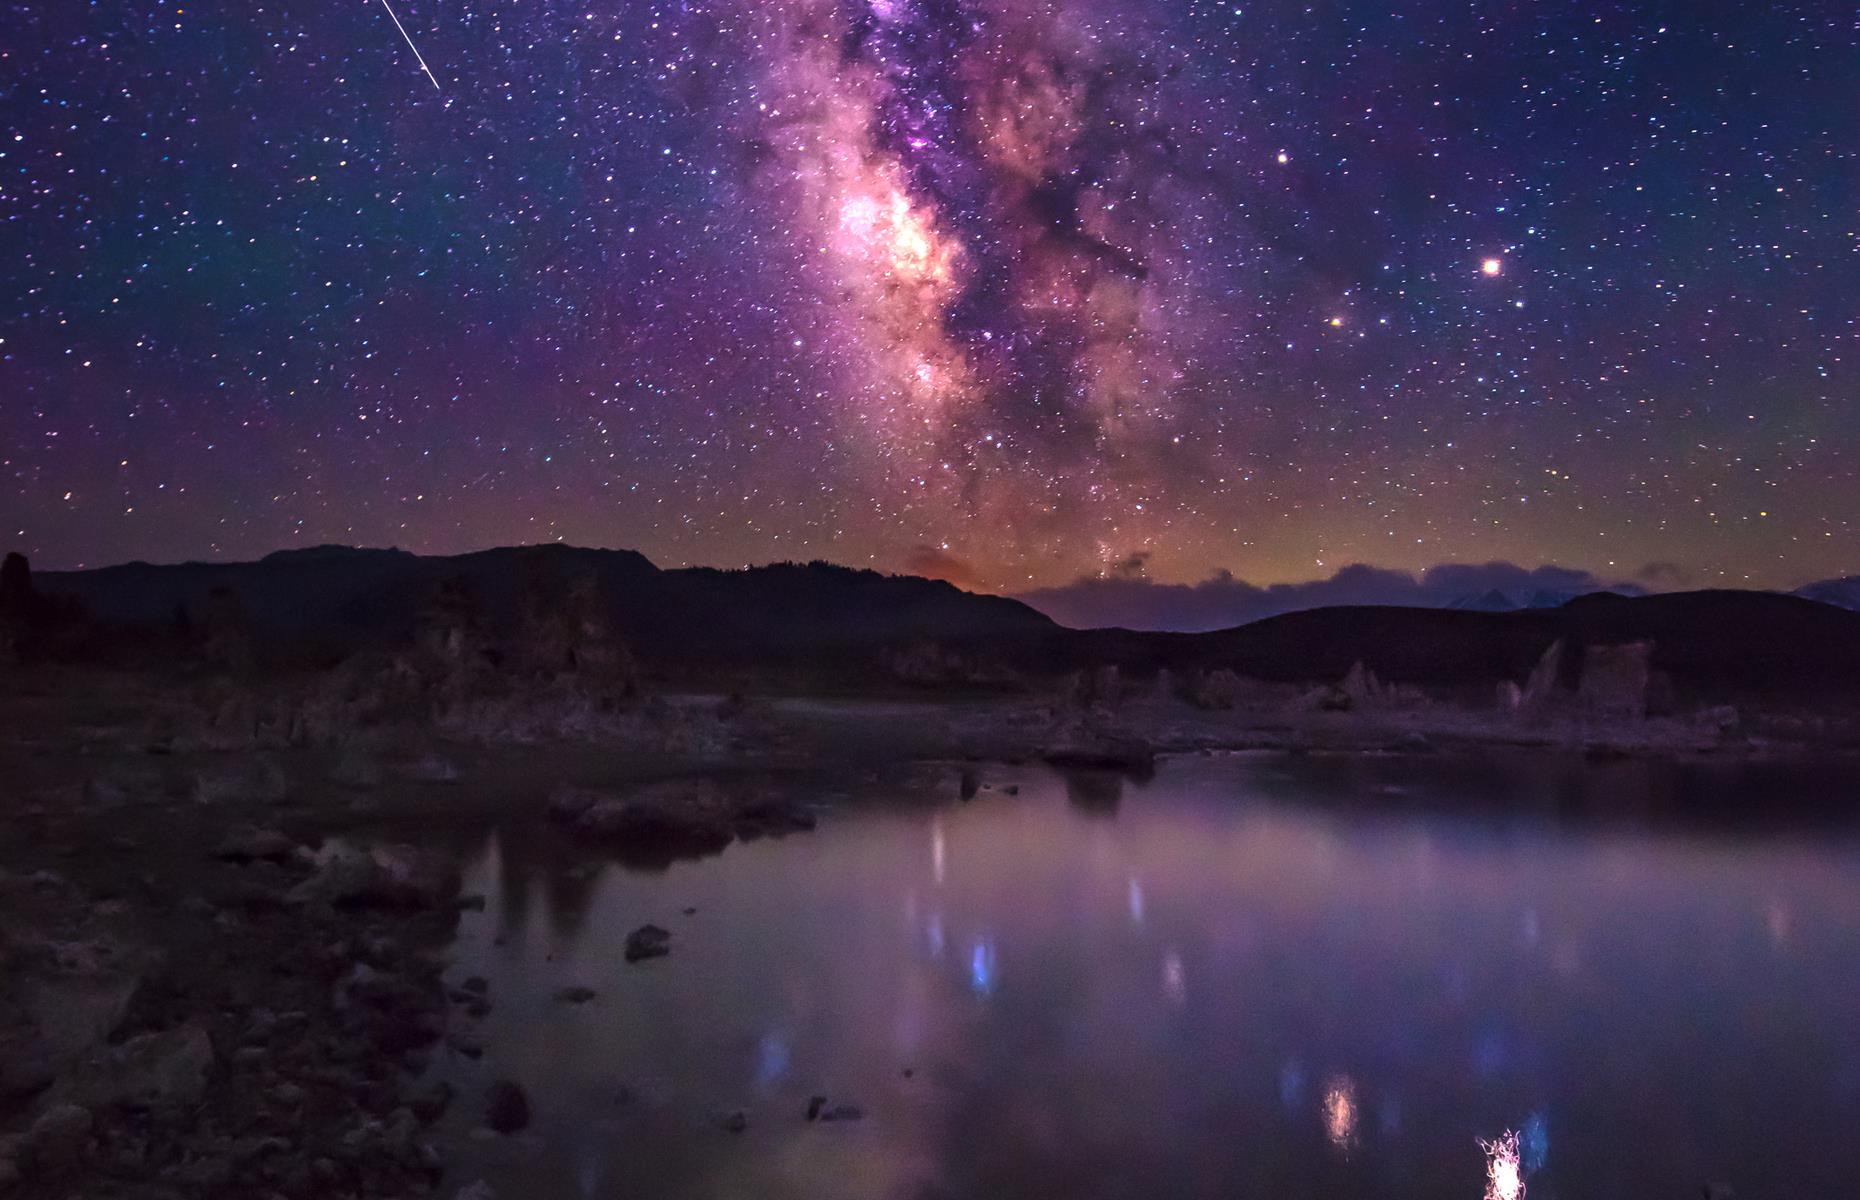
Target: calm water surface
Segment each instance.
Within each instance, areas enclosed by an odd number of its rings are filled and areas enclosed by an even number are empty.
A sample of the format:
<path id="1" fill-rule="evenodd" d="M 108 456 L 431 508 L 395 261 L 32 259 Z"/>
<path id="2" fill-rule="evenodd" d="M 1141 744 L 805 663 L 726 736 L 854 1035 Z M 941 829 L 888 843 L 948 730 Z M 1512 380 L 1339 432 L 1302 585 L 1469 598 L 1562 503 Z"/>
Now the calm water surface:
<path id="1" fill-rule="evenodd" d="M 500 1075 L 524 1084 L 536 1114 L 524 1138 L 467 1141 L 458 1182 L 485 1177 L 506 1197 L 959 1198 L 1354 1197 L 1480 1199 L 1488 1191 L 1486 1142 L 1512 1131 L 1530 1197 L 1698 1198 L 1705 1183 L 1733 1184 L 1740 1199 L 1860 1195 L 1860 848 L 1845 829 L 1697 827 L 1666 816 L 1680 800 L 1755 813 L 1844 786 L 1838 776 L 1565 763 L 1233 758 L 1170 763 L 1143 785 L 1006 767 L 986 777 L 1022 789 L 945 807 L 844 805 L 825 810 L 818 833 L 746 846 L 654 873 L 580 857 L 536 827 L 504 829 L 467 848 L 467 889 L 486 893 L 487 911 L 463 917 L 451 979 L 485 975 L 495 1007 L 480 1029 L 486 1058 L 438 1064 L 461 1090 L 456 1120 L 476 1121 L 483 1088 Z M 671 957 L 628 966 L 621 953 L 626 932 L 649 920 L 674 931 Z M 808 1124 L 802 1114 L 815 1093 L 862 1108 L 862 1121 Z M 582 1007 L 554 999 L 569 984 L 599 991 Z M 720 1118 L 739 1109 L 749 1128 L 729 1133 Z"/>

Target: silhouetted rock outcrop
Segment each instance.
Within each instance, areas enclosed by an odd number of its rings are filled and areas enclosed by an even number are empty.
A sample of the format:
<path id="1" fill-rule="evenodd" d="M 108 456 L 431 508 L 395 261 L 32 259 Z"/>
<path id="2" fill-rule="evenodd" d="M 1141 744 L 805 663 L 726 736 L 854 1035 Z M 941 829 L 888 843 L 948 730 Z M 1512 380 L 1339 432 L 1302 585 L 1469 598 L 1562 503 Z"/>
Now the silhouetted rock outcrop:
<path id="1" fill-rule="evenodd" d="M 0 614 L 24 616 L 30 610 L 34 597 L 29 560 L 19 552 L 8 552 L 0 566 Z"/>
<path id="2" fill-rule="evenodd" d="M 24 556 L 15 552 L 7 554 L 0 568 L 0 665 L 14 664 L 24 660 L 29 626 L 32 621 L 35 600 L 28 561 Z"/>

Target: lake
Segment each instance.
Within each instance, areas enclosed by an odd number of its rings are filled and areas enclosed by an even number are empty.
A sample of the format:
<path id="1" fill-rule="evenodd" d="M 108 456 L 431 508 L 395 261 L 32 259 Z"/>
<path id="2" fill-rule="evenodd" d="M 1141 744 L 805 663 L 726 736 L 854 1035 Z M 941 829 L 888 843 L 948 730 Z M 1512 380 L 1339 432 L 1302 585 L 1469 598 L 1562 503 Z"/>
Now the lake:
<path id="1" fill-rule="evenodd" d="M 1860 844 L 1847 827 L 1789 821 L 1804 799 L 1852 803 L 1851 771 L 1611 763 L 1518 756 L 1482 759 L 1234 757 L 1168 761 L 1146 782 L 1025 767 L 983 768 L 989 787 L 967 804 L 843 802 L 822 807 L 819 831 L 643 872 L 582 855 L 536 824 L 492 831 L 466 848 L 466 890 L 485 893 L 486 911 L 462 916 L 450 982 L 484 976 L 494 1007 L 478 1028 L 482 1061 L 444 1053 L 434 1068 L 460 1089 L 451 1119 L 461 1133 L 480 1119 L 489 1082 L 509 1077 L 529 1092 L 532 1128 L 516 1138 L 465 1137 L 450 1187 L 484 1177 L 505 1197 L 717 1197 L 808 1200 L 1224 1197 L 1693 1198 L 1720 1184 L 1740 1198 L 1854 1195 L 1860 1170 Z M 647 921 L 672 931 L 669 957 L 625 963 L 625 935 Z M 857 1119 L 807 1120 L 814 1096 L 859 1110 Z M 570 985 L 596 990 L 582 1005 L 557 998 Z"/>

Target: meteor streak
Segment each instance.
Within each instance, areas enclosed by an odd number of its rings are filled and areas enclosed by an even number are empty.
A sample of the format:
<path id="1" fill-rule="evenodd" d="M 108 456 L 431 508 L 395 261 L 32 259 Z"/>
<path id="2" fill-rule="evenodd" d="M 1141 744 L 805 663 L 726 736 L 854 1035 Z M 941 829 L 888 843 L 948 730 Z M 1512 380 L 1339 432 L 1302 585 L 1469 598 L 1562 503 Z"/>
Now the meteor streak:
<path id="1" fill-rule="evenodd" d="M 427 76 L 437 91 L 444 92 L 402 24 L 386 0 L 381 0 L 384 7 L 407 43 L 421 69 Z"/>

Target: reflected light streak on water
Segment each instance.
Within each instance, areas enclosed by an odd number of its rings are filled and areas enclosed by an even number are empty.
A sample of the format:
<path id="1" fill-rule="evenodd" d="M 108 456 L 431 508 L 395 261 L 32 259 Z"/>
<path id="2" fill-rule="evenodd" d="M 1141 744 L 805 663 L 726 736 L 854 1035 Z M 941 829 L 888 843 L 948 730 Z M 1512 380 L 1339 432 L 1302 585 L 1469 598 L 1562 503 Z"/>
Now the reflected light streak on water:
<path id="1" fill-rule="evenodd" d="M 993 993 L 996 976 L 996 954 L 992 939 L 980 938 L 973 943 L 971 951 L 970 972 L 972 989 L 979 996 L 987 996 Z"/>
<path id="2" fill-rule="evenodd" d="M 1323 1114 L 1326 1134 L 1333 1146 L 1340 1150 L 1348 1150 L 1356 1138 L 1358 1112 L 1354 1081 L 1347 1076 L 1338 1076 L 1329 1083 L 1323 1102 Z"/>
<path id="3" fill-rule="evenodd" d="M 1179 952 L 1172 948 L 1165 954 L 1162 979 L 1164 993 L 1173 1004 L 1180 1005 L 1186 1000 L 1186 982 L 1184 965 Z"/>
<path id="4" fill-rule="evenodd" d="M 1514 1131 L 1506 1131 L 1496 1141 L 1480 1143 L 1488 1158 L 1486 1187 L 1483 1200 L 1523 1200 L 1525 1186 L 1519 1148 L 1519 1134 Z"/>

